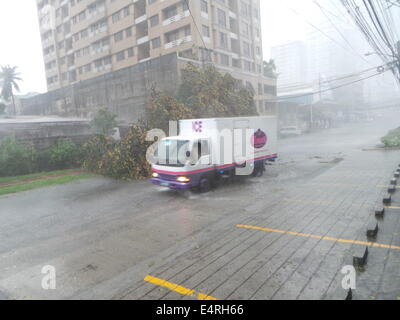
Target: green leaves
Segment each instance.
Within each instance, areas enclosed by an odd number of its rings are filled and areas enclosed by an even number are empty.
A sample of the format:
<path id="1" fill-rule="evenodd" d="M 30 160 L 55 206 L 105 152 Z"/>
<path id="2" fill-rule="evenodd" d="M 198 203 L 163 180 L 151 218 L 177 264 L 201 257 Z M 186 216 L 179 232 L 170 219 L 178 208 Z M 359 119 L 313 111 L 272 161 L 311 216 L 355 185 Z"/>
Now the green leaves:
<path id="1" fill-rule="evenodd" d="M 9 100 L 13 95 L 13 89 L 14 89 L 19 92 L 19 86 L 17 82 L 23 80 L 18 76 L 21 75 L 17 72 L 17 68 L 16 66 L 12 67 L 8 65 L 6 66 L 1 66 L 0 77 L 0 78 L 3 82 L 3 85 L 1 89 L 1 94 L 6 101 L 10 101 Z"/>
<path id="2" fill-rule="evenodd" d="M 277 70 L 275 62 L 273 59 L 271 59 L 267 62 L 268 61 L 264 61 L 263 65 L 264 69 L 264 75 L 268 77 L 276 78 L 277 76 L 276 70 Z"/>
<path id="3" fill-rule="evenodd" d="M 104 136 L 96 136 L 84 145 L 85 153 L 85 159 L 83 165 L 84 168 L 93 172 L 118 179 L 141 179 L 146 178 L 150 175 L 151 169 L 146 159 L 146 154 L 147 148 L 151 145 L 146 140 L 147 128 L 143 125 L 133 125 L 126 136 L 119 142 L 115 142 L 111 139 Z"/>
<path id="4" fill-rule="evenodd" d="M 97 134 L 106 135 L 104 136 L 112 135 L 113 133 L 113 129 L 117 126 L 117 122 L 116 120 L 117 116 L 106 109 L 100 109 L 97 113 L 95 117 L 90 123 L 91 126 L 93 131 Z"/>
<path id="5" fill-rule="evenodd" d="M 28 147 L 21 143 L 17 142 L 15 138 L 9 137 L 2 140 L 0 144 L 0 176 L 13 176 L 21 174 L 26 174 L 32 172 L 34 166 L 36 161 L 36 152 L 33 147 Z"/>
<path id="6" fill-rule="evenodd" d="M 400 147 L 400 128 L 396 128 L 398 129 L 392 130 L 384 137 L 381 140 L 385 147 Z"/>
<path id="7" fill-rule="evenodd" d="M 6 105 L 4 103 L 0 103 L 0 115 L 3 115 L 5 113 Z"/>
<path id="8" fill-rule="evenodd" d="M 209 66 L 204 69 L 190 64 L 182 71 L 182 83 L 179 90 L 177 100 L 188 106 L 192 111 L 192 116 L 196 118 L 221 117 L 248 116 L 258 114 L 253 100 L 253 95 L 250 91 L 243 87 L 239 81 L 235 79 L 228 73 L 222 74 L 213 66 Z"/>

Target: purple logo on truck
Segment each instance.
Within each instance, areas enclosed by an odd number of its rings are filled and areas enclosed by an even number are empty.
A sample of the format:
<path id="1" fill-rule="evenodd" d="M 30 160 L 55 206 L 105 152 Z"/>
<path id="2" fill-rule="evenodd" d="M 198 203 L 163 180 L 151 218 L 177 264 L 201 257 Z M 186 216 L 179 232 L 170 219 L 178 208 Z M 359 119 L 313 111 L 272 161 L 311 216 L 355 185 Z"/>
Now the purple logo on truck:
<path id="1" fill-rule="evenodd" d="M 254 134 L 252 137 L 251 142 L 253 147 L 257 149 L 259 149 L 265 146 L 267 142 L 267 135 L 260 129 L 258 129 Z"/>
<path id="2" fill-rule="evenodd" d="M 197 133 L 202 133 L 203 126 L 203 122 L 201 121 L 194 121 L 192 124 L 193 131 Z"/>

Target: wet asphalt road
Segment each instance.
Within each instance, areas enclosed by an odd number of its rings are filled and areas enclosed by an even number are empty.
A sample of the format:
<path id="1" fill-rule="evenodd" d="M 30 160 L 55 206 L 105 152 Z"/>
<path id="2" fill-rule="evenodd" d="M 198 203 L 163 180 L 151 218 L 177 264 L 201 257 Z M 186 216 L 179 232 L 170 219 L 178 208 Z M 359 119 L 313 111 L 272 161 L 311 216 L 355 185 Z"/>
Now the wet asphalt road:
<path id="1" fill-rule="evenodd" d="M 103 178 L 96 178 L 0 197 L 0 298 L 19 299 L 57 299 L 61 298 L 104 299 L 139 298 L 128 294 L 140 285 L 146 275 L 160 270 L 161 266 L 174 263 L 178 257 L 182 257 L 197 250 L 207 250 L 207 246 L 214 241 L 220 241 L 226 234 L 224 230 L 257 212 L 277 203 L 289 193 L 301 189 L 304 184 L 309 184 L 348 159 L 349 164 L 360 154 L 363 147 L 374 146 L 387 131 L 396 126 L 396 117 L 390 117 L 371 123 L 361 123 L 280 141 L 279 162 L 267 168 L 267 173 L 260 179 L 241 178 L 225 184 L 207 194 L 191 194 L 185 197 L 172 191 L 161 189 L 146 182 L 121 182 Z M 41 283 L 43 277 L 42 266 L 50 265 L 56 268 L 57 290 L 42 290 Z"/>

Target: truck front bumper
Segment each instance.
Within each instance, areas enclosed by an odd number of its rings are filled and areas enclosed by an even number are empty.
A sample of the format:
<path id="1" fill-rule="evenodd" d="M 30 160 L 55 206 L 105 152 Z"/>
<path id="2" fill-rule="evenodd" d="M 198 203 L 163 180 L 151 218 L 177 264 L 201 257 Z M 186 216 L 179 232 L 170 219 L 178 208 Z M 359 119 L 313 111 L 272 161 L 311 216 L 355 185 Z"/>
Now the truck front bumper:
<path id="1" fill-rule="evenodd" d="M 179 182 L 175 181 L 164 180 L 159 178 L 152 178 L 150 181 L 154 184 L 160 186 L 169 188 L 175 190 L 185 190 L 190 189 L 194 186 L 192 182 L 184 183 Z"/>

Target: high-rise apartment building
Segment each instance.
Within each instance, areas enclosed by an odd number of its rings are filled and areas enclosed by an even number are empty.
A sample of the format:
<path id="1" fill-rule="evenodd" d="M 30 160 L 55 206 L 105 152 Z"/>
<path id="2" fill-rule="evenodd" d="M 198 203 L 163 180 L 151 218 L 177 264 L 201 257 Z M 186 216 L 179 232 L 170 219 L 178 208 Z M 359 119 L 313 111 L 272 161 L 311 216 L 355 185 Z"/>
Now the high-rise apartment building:
<path id="1" fill-rule="evenodd" d="M 284 44 L 272 47 L 271 50 L 271 56 L 274 60 L 277 67 L 277 73 L 279 74 L 278 81 L 278 87 L 282 88 L 283 87 L 291 86 L 305 83 L 308 70 L 308 59 L 306 47 L 305 43 L 301 41 L 294 41 L 292 42 L 288 42 Z"/>
<path id="2" fill-rule="evenodd" d="M 119 70 L 164 55 L 176 52 L 180 58 L 195 61 L 200 64 L 213 63 L 221 70 L 231 74 L 246 86 L 254 90 L 257 105 L 262 112 L 273 112 L 273 104 L 268 103 L 276 97 L 276 79 L 265 77 L 263 73 L 263 55 L 260 16 L 260 0 L 41 0 L 37 1 L 47 81 L 49 91 L 57 89 L 107 73 Z"/>

